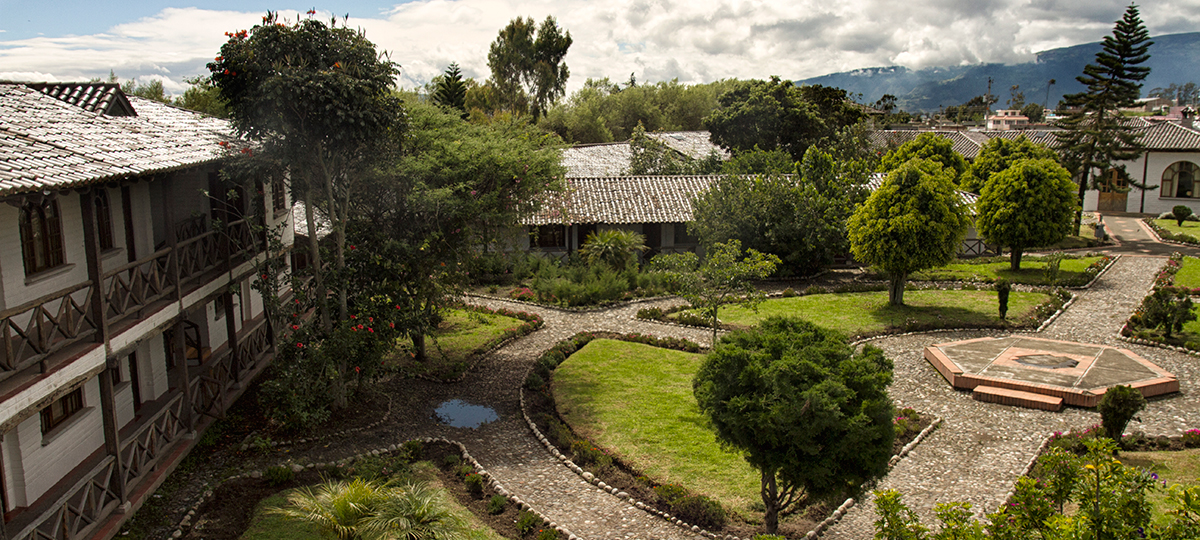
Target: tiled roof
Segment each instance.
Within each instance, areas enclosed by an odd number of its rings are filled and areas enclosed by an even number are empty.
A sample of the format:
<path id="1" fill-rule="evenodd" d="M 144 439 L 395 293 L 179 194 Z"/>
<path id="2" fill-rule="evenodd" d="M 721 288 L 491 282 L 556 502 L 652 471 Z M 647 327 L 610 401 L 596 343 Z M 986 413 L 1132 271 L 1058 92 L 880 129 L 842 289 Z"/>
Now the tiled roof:
<path id="1" fill-rule="evenodd" d="M 617 177 L 567 178 L 568 188 L 566 192 L 543 206 L 541 211 L 523 220 L 521 224 L 530 225 L 607 223 L 611 224 L 692 222 L 692 198 L 708 189 L 715 176 L 626 176 Z"/>
<path id="2" fill-rule="evenodd" d="M 871 133 L 871 141 L 874 146 L 885 151 L 893 147 L 899 146 L 912 140 L 924 133 L 932 133 L 948 139 L 952 142 L 953 149 L 967 159 L 974 159 L 978 154 L 983 144 L 990 138 L 981 132 L 913 130 L 878 130 Z"/>
<path id="3" fill-rule="evenodd" d="M 1012 140 L 1016 140 L 1022 135 L 1032 142 L 1053 149 L 1057 146 L 1057 139 L 1054 133 L 1060 133 L 1064 130 L 1056 129 L 1031 129 L 1027 130 L 1003 130 L 982 132 L 990 138 L 1002 138 Z"/>
<path id="4" fill-rule="evenodd" d="M 575 146 L 571 148 L 564 149 L 562 153 L 562 164 L 567 170 L 568 177 L 603 177 L 624 175 L 629 167 L 632 153 L 629 143 L 625 142 Z"/>
<path id="5" fill-rule="evenodd" d="M 1144 129 L 1141 141 L 1149 150 L 1170 151 L 1200 151 L 1200 132 L 1193 128 L 1184 127 L 1174 122 L 1157 122 Z"/>
<path id="6" fill-rule="evenodd" d="M 136 112 L 129 101 L 116 83 L 28 83 L 27 86 L 59 100 L 79 107 L 90 112 L 112 116 L 135 116 Z"/>
<path id="7" fill-rule="evenodd" d="M 729 159 L 729 153 L 719 146 L 712 143 L 709 131 L 678 131 L 676 132 L 665 132 L 647 133 L 647 136 L 662 142 L 671 148 L 684 155 L 696 160 L 707 158 L 710 153 L 714 152 L 723 159 Z"/>
<path id="8" fill-rule="evenodd" d="M 141 98 L 128 98 L 139 115 L 113 117 L 91 112 L 42 93 L 23 84 L 0 84 L 0 196 L 43 190 L 58 190 L 116 178 L 160 173 L 214 161 L 223 157 L 218 142 L 230 140 L 231 132 L 228 122 Z"/>
<path id="9" fill-rule="evenodd" d="M 562 163 L 567 169 L 569 177 L 608 177 L 625 175 L 628 171 L 632 154 L 629 142 L 580 145 L 563 150 Z M 667 132 L 647 133 L 648 137 L 659 141 L 683 155 L 697 160 L 707 158 L 711 152 L 715 152 L 723 159 L 728 159 L 729 153 L 711 142 L 707 131 L 682 131 L 680 132 Z"/>

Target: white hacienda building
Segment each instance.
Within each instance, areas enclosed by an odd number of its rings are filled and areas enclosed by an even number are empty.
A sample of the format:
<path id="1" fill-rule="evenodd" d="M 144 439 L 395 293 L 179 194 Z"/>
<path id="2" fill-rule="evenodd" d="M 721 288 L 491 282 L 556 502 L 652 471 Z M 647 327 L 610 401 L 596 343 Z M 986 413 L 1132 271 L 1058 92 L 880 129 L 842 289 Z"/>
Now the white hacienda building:
<path id="1" fill-rule="evenodd" d="M 257 261 L 264 257 L 264 229 L 280 227 L 285 245 L 291 244 L 290 205 L 282 177 L 243 187 L 224 185 L 218 172 L 230 134 L 229 123 L 151 101 L 124 96 L 115 84 L 0 83 L 0 201 L 0 340 L 0 495 L 4 510 L 0 539 L 109 538 L 195 444 L 197 437 L 243 390 L 246 383 L 266 366 L 274 349 L 261 298 L 251 287 Z"/>

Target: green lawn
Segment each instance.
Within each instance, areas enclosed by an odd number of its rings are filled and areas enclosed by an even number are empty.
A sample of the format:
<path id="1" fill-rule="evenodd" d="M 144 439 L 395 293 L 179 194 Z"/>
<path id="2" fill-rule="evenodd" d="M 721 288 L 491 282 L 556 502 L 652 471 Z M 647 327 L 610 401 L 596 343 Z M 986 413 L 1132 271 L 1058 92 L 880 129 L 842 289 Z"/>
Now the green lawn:
<path id="1" fill-rule="evenodd" d="M 999 278 L 1007 279 L 1013 283 L 1037 285 L 1049 285 L 1044 276 L 1045 259 L 1040 257 L 1023 257 L 1020 270 L 1015 272 L 1010 269 L 1010 263 L 1007 258 L 984 263 L 963 261 L 913 274 L 910 279 L 916 281 L 963 281 L 992 282 Z M 1060 263 L 1059 284 L 1084 285 L 1091 279 L 1085 271 L 1089 266 L 1103 257 L 1063 258 Z"/>
<path id="2" fill-rule="evenodd" d="M 1182 226 L 1178 225 L 1174 219 L 1157 219 L 1153 222 L 1159 227 L 1175 234 L 1185 234 L 1195 238 L 1200 238 L 1200 222 L 1192 221 L 1184 221 Z"/>
<path id="3" fill-rule="evenodd" d="M 286 497 L 292 490 L 287 490 L 262 500 L 256 507 L 254 515 L 246 532 L 241 536 L 241 540 L 326 540 L 333 537 L 325 535 L 322 530 L 313 525 L 271 513 L 270 509 L 279 507 L 286 503 Z M 441 502 L 449 507 L 450 511 L 465 521 L 468 529 L 466 540 L 500 540 L 504 539 L 469 510 L 458 503 L 454 497 L 446 490 L 437 475 L 435 467 L 428 462 L 413 463 L 413 479 L 430 483 L 437 491 Z"/>
<path id="4" fill-rule="evenodd" d="M 692 381 L 703 355 L 657 348 L 646 345 L 598 338 L 571 356 L 555 371 L 553 389 L 560 415 L 576 432 L 608 450 L 657 481 L 679 483 L 695 492 L 715 498 L 728 508 L 747 511 L 752 501 L 762 501 L 758 493 L 760 477 L 739 454 L 723 450 L 717 443 L 692 395 Z"/>
<path id="5" fill-rule="evenodd" d="M 502 337 L 505 330 L 518 327 L 523 324 L 521 320 L 506 316 L 457 309 L 449 311 L 439 326 L 434 339 L 427 338 L 426 345 L 428 360 L 422 365 L 411 362 L 412 341 L 406 338 L 400 339 L 394 355 L 402 369 L 413 369 L 437 377 L 453 377 L 465 370 L 468 362 L 474 355 L 484 352 L 489 343 L 494 343 Z"/>
<path id="6" fill-rule="evenodd" d="M 911 320 L 921 327 L 949 328 L 986 325 L 1003 326 L 1004 322 L 998 318 L 998 300 L 996 291 L 938 290 L 905 291 L 904 297 L 905 305 L 897 307 L 889 306 L 887 291 L 854 293 L 822 294 L 770 299 L 760 304 L 757 312 L 738 306 L 723 307 L 718 314 L 720 322 L 737 327 L 749 327 L 770 316 L 791 316 L 811 321 L 818 325 L 839 331 L 849 336 L 879 333 L 894 327 L 900 327 Z M 1036 306 L 1050 298 L 1049 294 L 1013 291 L 1009 300 L 1008 321 L 1016 321 L 1030 314 Z"/>
<path id="7" fill-rule="evenodd" d="M 1177 484 L 1188 486 L 1200 485 L 1200 449 L 1189 449 L 1180 451 L 1138 452 L 1122 452 L 1120 459 L 1126 465 L 1147 469 L 1158 475 L 1160 480 L 1165 480 L 1168 485 Z M 1160 490 L 1150 494 L 1148 498 L 1154 505 L 1154 518 L 1156 522 L 1165 523 L 1169 518 L 1163 513 L 1170 508 L 1167 498 L 1167 490 Z"/>
<path id="8" fill-rule="evenodd" d="M 1195 288 L 1200 287 L 1200 258 L 1192 257 L 1183 257 L 1181 266 L 1175 277 L 1175 285 L 1180 287 Z"/>

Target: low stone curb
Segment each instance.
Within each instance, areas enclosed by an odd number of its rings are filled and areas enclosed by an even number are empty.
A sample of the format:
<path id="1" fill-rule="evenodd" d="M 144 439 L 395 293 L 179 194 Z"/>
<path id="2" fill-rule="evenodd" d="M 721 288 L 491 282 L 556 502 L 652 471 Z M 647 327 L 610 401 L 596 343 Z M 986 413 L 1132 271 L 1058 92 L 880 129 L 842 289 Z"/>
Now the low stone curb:
<path id="1" fill-rule="evenodd" d="M 1200 357 L 1200 351 L 1191 350 L 1185 347 L 1175 346 L 1144 339 L 1132 337 L 1128 337 L 1118 333 L 1118 339 L 1125 342 L 1145 346 L 1157 348 L 1187 354 L 1194 357 Z"/>
<path id="2" fill-rule="evenodd" d="M 423 437 L 409 440 L 420 442 L 424 444 L 439 443 L 451 444 L 459 448 L 463 460 L 471 465 L 477 474 L 483 477 L 491 488 L 514 504 L 518 510 L 525 510 L 534 514 L 551 528 L 557 530 L 571 540 L 581 540 L 567 529 L 552 521 L 539 511 L 507 490 L 474 458 L 470 455 L 465 445 L 457 441 L 444 438 Z M 276 466 L 289 467 L 295 474 L 308 469 L 322 469 L 349 465 L 360 459 L 390 454 L 402 449 L 405 443 L 400 443 L 358 454 L 332 462 L 309 463 L 304 465 L 289 461 Z M 171 535 L 171 538 L 179 538 L 192 527 L 191 521 L 200 507 L 213 496 L 213 490 L 208 490 L 202 496 L 189 510 L 176 529 Z M 227 478 L 222 483 L 244 478 L 260 479 L 267 471 L 254 470 Z"/>
<path id="3" fill-rule="evenodd" d="M 1200 247 L 1200 244 L 1176 240 L 1171 240 L 1162 238 L 1155 226 L 1150 223 L 1150 218 L 1142 218 L 1140 221 L 1146 224 L 1154 239 L 1160 243 L 1177 245 L 1187 247 Z"/>
<path id="4" fill-rule="evenodd" d="M 334 433 L 310 438 L 302 438 L 280 441 L 270 441 L 269 446 L 273 448 L 320 441 L 336 437 L 340 437 L 354 433 L 370 430 L 375 428 L 387 421 L 391 415 L 392 407 L 393 397 L 389 394 L 387 411 L 380 419 L 368 425 L 355 428 L 351 428 Z M 239 448 L 240 451 L 246 451 L 250 449 L 251 445 L 248 441 L 257 434 L 251 432 L 243 441 Z"/>
<path id="5" fill-rule="evenodd" d="M 669 295 L 641 298 L 623 301 L 603 306 L 579 308 L 555 306 L 480 293 L 464 293 L 463 296 L 470 297 L 481 298 L 490 300 L 508 302 L 567 313 L 583 314 L 592 313 L 596 313 L 643 303 L 658 301 L 674 297 Z"/>
<path id="6" fill-rule="evenodd" d="M 805 538 L 811 540 L 819 537 L 832 526 L 841 520 L 844 515 L 858 502 L 853 498 L 848 498 L 824 520 L 806 534 Z M 896 454 L 889 459 L 888 470 L 892 469 L 934 430 L 941 425 L 943 419 L 937 418 Z M 870 485 L 862 486 L 865 492 L 875 485 L 873 481 Z"/>

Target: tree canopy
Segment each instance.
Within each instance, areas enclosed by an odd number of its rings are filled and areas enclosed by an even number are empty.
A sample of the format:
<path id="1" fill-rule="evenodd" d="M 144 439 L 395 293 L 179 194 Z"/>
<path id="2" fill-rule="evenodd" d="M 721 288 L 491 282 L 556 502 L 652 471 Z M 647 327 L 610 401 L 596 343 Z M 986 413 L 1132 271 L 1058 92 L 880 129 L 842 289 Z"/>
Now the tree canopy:
<path id="1" fill-rule="evenodd" d="M 879 165 L 879 172 L 888 173 L 897 169 L 912 159 L 916 158 L 934 161 L 947 168 L 952 172 L 954 185 L 959 185 L 963 176 L 968 170 L 968 164 L 961 154 L 953 149 L 953 142 L 949 139 L 933 133 L 927 132 L 921 134 L 884 155 Z"/>
<path id="2" fill-rule="evenodd" d="M 535 122 L 556 99 L 564 94 L 569 71 L 564 59 L 572 42 L 570 31 L 562 32 L 553 16 L 548 16 L 538 28 L 532 18 L 515 18 L 502 30 L 490 47 L 488 55 L 488 64 L 492 74 L 491 82 L 497 90 L 502 104 L 510 111 L 523 112 L 522 103 L 528 101 Z"/>
<path id="3" fill-rule="evenodd" d="M 662 254 L 651 259 L 651 268 L 666 275 L 669 289 L 684 298 L 695 309 L 701 312 L 710 322 L 715 343 L 719 324 L 717 314 L 720 306 L 732 300 L 741 305 L 753 307 L 765 297 L 753 284 L 751 280 L 762 279 L 772 274 L 780 260 L 775 255 L 765 254 L 749 248 L 743 257 L 741 244 L 737 239 L 728 242 L 715 244 L 709 248 L 703 261 L 693 252 Z"/>
<path id="4" fill-rule="evenodd" d="M 1111 35 L 1105 38 L 1093 64 L 1088 64 L 1077 80 L 1086 87 L 1086 91 L 1064 96 L 1066 104 L 1074 108 L 1074 112 L 1059 124 L 1065 130 L 1057 135 L 1064 165 L 1078 177 L 1078 198 L 1082 201 L 1087 189 L 1097 189 L 1099 180 L 1120 161 L 1136 159 L 1143 151 L 1139 132 L 1126 120 L 1121 118 L 1119 109 L 1131 106 L 1140 95 L 1141 82 L 1149 75 L 1150 68 L 1139 65 L 1149 59 L 1149 34 L 1141 20 L 1136 6 L 1131 4 L 1116 24 Z M 1076 215 L 1075 226 L 1077 231 L 1081 221 L 1081 209 Z M 1147 189 L 1147 185 L 1131 182 L 1136 188 Z"/>
<path id="5" fill-rule="evenodd" d="M 954 257 L 969 225 L 966 211 L 953 184 L 953 169 L 943 167 L 939 161 L 915 158 L 892 171 L 877 190 L 853 214 L 847 222 L 851 251 L 858 260 L 874 266 L 889 275 L 889 302 L 893 305 L 903 305 L 904 286 L 909 273 L 949 263 Z"/>
<path id="6" fill-rule="evenodd" d="M 868 344 L 856 355 L 843 336 L 805 321 L 772 317 L 750 330 L 730 332 L 706 355 L 694 380 L 694 392 L 701 411 L 709 417 L 720 444 L 741 451 L 749 463 L 761 472 L 761 496 L 766 509 L 765 524 L 768 534 L 776 533 L 779 515 L 802 501 L 827 500 L 846 494 L 865 481 L 886 471 L 895 434 L 892 423 L 894 408 L 885 388 L 892 382 L 892 363 L 880 350 Z"/>
<path id="7" fill-rule="evenodd" d="M 1009 246 L 1011 251 L 1011 270 L 1019 270 L 1022 254 L 1026 248 L 1052 245 L 1070 234 L 1073 215 L 1077 203 L 1069 173 L 1051 159 L 1019 159 L 1008 168 L 994 174 L 984 186 L 976 205 L 979 232 L 988 242 Z"/>
<path id="8" fill-rule="evenodd" d="M 828 129 L 816 106 L 806 100 L 802 91 L 791 82 L 773 76 L 769 81 L 755 80 L 738 82 L 733 88 L 720 96 L 718 109 L 704 119 L 704 126 L 710 131 L 713 142 L 735 154 L 757 148 L 768 151 L 778 149 L 788 152 L 796 161 L 800 160 L 808 147 L 819 142 Z"/>
<path id="9" fill-rule="evenodd" d="M 729 79 L 703 84 L 686 85 L 673 81 L 625 86 L 613 83 L 608 78 L 590 79 L 567 99 L 550 108 L 538 123 L 543 129 L 557 133 L 566 141 L 580 143 L 597 143 L 629 140 L 639 124 L 648 132 L 669 131 L 697 131 L 703 129 L 702 119 L 717 108 L 717 97 L 736 82 Z"/>
<path id="10" fill-rule="evenodd" d="M 1014 140 L 998 137 L 993 138 L 984 144 L 978 155 L 970 165 L 968 174 L 963 177 L 962 186 L 963 190 L 979 193 L 988 182 L 992 175 L 1007 169 L 1015 162 L 1022 159 L 1048 159 L 1057 161 L 1058 156 L 1054 151 L 1039 144 L 1029 141 L 1023 134 Z"/>
<path id="11" fill-rule="evenodd" d="M 671 148 L 661 141 L 647 136 L 645 131 L 639 123 L 630 140 L 631 155 L 629 169 L 625 172 L 630 175 L 704 175 L 717 173 L 722 167 L 722 161 L 715 151 L 701 159 L 694 159 Z"/>

